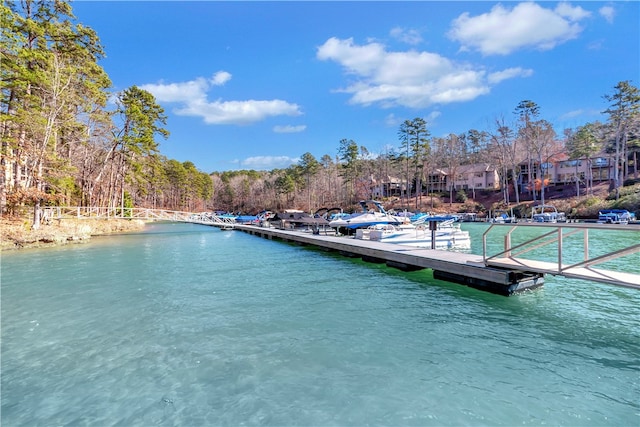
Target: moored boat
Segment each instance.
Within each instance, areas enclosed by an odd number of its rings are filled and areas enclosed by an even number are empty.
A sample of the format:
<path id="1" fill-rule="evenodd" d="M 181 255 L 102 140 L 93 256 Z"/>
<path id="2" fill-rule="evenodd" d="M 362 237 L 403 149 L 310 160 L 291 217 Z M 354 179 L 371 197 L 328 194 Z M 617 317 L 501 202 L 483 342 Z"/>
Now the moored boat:
<path id="1" fill-rule="evenodd" d="M 513 210 L 511 210 L 510 215 L 506 210 L 498 209 L 493 212 L 493 216 L 491 217 L 490 222 L 495 223 L 503 224 L 508 223 L 516 223 L 517 220 L 513 213 Z"/>
<path id="2" fill-rule="evenodd" d="M 615 224 L 627 224 L 631 221 L 635 221 L 635 214 L 628 211 L 624 209 L 606 209 L 599 211 L 598 223 Z"/>
<path id="3" fill-rule="evenodd" d="M 316 230 L 320 227 L 323 227 L 329 224 L 329 221 L 323 216 L 317 213 L 313 215 L 311 215 L 301 210 L 295 209 L 287 209 L 283 211 L 276 213 L 271 220 L 277 227 L 285 229 L 300 229 L 300 228 Z"/>
<path id="4" fill-rule="evenodd" d="M 460 225 L 451 220 L 446 221 L 438 222 L 436 229 L 432 231 L 428 225 L 420 224 L 421 225 L 407 224 L 398 225 L 384 224 L 379 224 L 371 226 L 365 229 L 359 229 L 356 233 L 356 238 L 364 240 L 369 240 L 426 248 L 432 248 L 432 232 L 435 236 L 435 249 L 470 249 L 471 245 L 470 235 L 468 231 L 461 230 Z"/>
<path id="5" fill-rule="evenodd" d="M 329 222 L 329 226 L 337 230 L 344 229 L 354 230 L 380 224 L 389 224 L 394 225 L 407 224 L 410 222 L 408 218 L 390 214 L 385 210 L 380 202 L 374 200 L 360 201 L 363 212 L 352 214 L 346 217 L 339 217 Z M 369 209 L 370 204 L 376 208 Z"/>
<path id="6" fill-rule="evenodd" d="M 566 222 L 566 215 L 562 212 L 558 212 L 555 206 L 551 205 L 537 205 L 532 207 L 532 221 L 535 222 L 553 223 L 562 222 Z"/>

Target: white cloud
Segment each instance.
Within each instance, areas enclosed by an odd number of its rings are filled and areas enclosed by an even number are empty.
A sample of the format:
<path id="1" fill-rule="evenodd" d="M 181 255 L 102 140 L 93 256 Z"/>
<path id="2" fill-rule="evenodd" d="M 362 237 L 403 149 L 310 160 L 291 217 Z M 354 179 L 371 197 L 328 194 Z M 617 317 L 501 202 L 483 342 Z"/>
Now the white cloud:
<path id="1" fill-rule="evenodd" d="M 209 84 L 205 78 L 199 77 L 191 81 L 178 83 L 170 83 L 166 84 L 162 82 L 155 84 L 148 84 L 140 85 L 140 88 L 149 92 L 152 93 L 158 102 L 190 102 L 196 99 L 205 99 Z"/>
<path id="2" fill-rule="evenodd" d="M 488 93 L 500 72 L 494 74 L 494 81 L 489 80 L 484 69 L 475 69 L 468 65 L 456 63 L 438 54 L 422 51 L 390 52 L 381 44 L 374 42 L 364 45 L 357 45 L 351 38 L 343 40 L 332 37 L 317 49 L 317 58 L 321 60 L 331 60 L 343 66 L 346 73 L 356 78 L 348 87 L 337 90 L 351 95 L 350 103 L 365 105 L 378 104 L 385 108 L 399 105 L 414 108 L 422 108 L 435 104 L 468 101 Z M 501 80 L 521 76 L 512 71 L 504 70 Z"/>
<path id="3" fill-rule="evenodd" d="M 604 41 L 603 39 L 599 39 L 591 42 L 587 45 L 587 48 L 590 50 L 599 50 L 602 48 Z"/>
<path id="4" fill-rule="evenodd" d="M 396 127 L 401 125 L 407 118 L 401 118 L 392 113 L 385 116 L 385 124 L 390 127 Z M 440 111 L 435 110 L 431 112 L 426 116 L 422 118 L 427 122 L 427 124 L 430 126 L 434 124 L 437 118 L 441 115 Z"/>
<path id="5" fill-rule="evenodd" d="M 533 70 L 529 69 L 523 69 L 519 67 L 516 67 L 503 70 L 502 71 L 489 74 L 488 79 L 489 83 L 495 84 L 499 83 L 504 80 L 513 78 L 518 77 L 529 77 L 533 74 Z"/>
<path id="6" fill-rule="evenodd" d="M 225 71 L 217 71 L 219 72 L 215 73 L 212 79 L 212 84 L 217 85 L 223 85 L 228 81 L 231 79 L 232 75 L 229 73 Z"/>
<path id="7" fill-rule="evenodd" d="M 546 9 L 533 2 L 518 3 L 513 9 L 507 9 L 500 4 L 494 6 L 490 12 L 474 17 L 465 12 L 453 21 L 448 37 L 461 43 L 464 50 L 477 50 L 486 55 L 505 55 L 522 48 L 534 48 L 542 50 L 549 50 L 560 44 L 577 37 L 582 30 L 578 22 L 591 14 L 578 6 L 574 7 L 567 3 L 561 3 L 554 9 Z"/>
<path id="8" fill-rule="evenodd" d="M 569 111 L 559 116 L 561 120 L 569 120 L 577 118 L 598 119 L 602 117 L 602 111 L 598 109 L 579 109 L 575 110 Z"/>
<path id="9" fill-rule="evenodd" d="M 386 126 L 391 127 L 396 127 L 400 125 L 400 124 L 405 120 L 401 118 L 392 113 L 390 113 L 384 118 L 384 122 Z"/>
<path id="10" fill-rule="evenodd" d="M 390 35 L 395 38 L 405 43 L 412 45 L 417 45 L 423 41 L 421 34 L 417 30 L 411 29 L 407 29 L 399 27 L 395 27 L 390 31 Z"/>
<path id="11" fill-rule="evenodd" d="M 429 113 L 425 119 L 427 123 L 433 125 L 437 118 L 441 116 L 441 112 L 439 111 L 431 111 L 433 112 Z"/>
<path id="12" fill-rule="evenodd" d="M 299 106 L 279 99 L 267 100 L 224 101 L 219 99 L 214 101 L 207 100 L 207 93 L 211 87 L 223 85 L 231 79 L 231 74 L 224 71 L 219 71 L 210 79 L 199 77 L 189 82 L 147 84 L 139 86 L 154 95 L 159 103 L 176 103 L 180 105 L 173 110 L 177 115 L 200 117 L 208 124 L 249 124 L 263 120 L 268 117 L 285 115 L 290 116 L 296 116 L 302 114 Z"/>
<path id="13" fill-rule="evenodd" d="M 291 125 L 277 125 L 279 126 L 274 126 L 273 131 L 277 133 L 297 133 L 302 132 L 306 129 L 306 125 L 299 125 L 295 126 Z"/>
<path id="14" fill-rule="evenodd" d="M 256 100 L 234 101 L 225 101 L 217 100 L 212 102 L 197 100 L 188 103 L 184 106 L 175 110 L 175 113 L 179 115 L 202 117 L 207 124 L 237 124 L 244 125 L 260 121 L 272 116 L 279 116 L 284 115 L 293 116 L 301 114 L 299 108 L 296 104 L 290 104 L 281 100 L 274 100 L 264 101 Z"/>
<path id="15" fill-rule="evenodd" d="M 286 156 L 255 156 L 244 159 L 238 163 L 242 169 L 263 170 L 271 170 L 279 168 L 285 168 L 298 162 L 300 158 L 293 158 Z"/>
<path id="16" fill-rule="evenodd" d="M 571 21 L 578 21 L 588 17 L 592 14 L 578 6 L 576 7 L 571 6 L 571 4 L 567 2 L 560 2 L 554 10 L 558 15 L 567 18 Z"/>
<path id="17" fill-rule="evenodd" d="M 563 114 L 560 118 L 563 119 L 569 119 L 581 116 L 586 112 L 582 109 L 578 109 L 578 110 L 569 111 L 569 112 Z"/>
<path id="18" fill-rule="evenodd" d="M 603 6 L 598 11 L 601 16 L 605 18 L 606 21 L 610 24 L 612 24 L 614 20 L 615 14 L 615 9 L 611 6 Z"/>

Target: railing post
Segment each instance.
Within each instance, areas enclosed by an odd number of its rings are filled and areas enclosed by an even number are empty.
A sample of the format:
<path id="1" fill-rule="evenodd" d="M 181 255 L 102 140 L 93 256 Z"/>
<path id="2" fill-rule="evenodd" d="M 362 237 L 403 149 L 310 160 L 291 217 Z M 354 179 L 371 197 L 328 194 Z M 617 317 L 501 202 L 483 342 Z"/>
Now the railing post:
<path id="1" fill-rule="evenodd" d="M 483 262 L 486 263 L 487 259 L 487 236 L 489 232 L 493 227 L 493 224 L 491 224 L 488 229 L 483 232 L 482 236 L 483 256 Z"/>
<path id="2" fill-rule="evenodd" d="M 558 272 L 562 272 L 562 266 L 563 246 L 563 239 L 562 241 L 563 235 L 562 228 L 560 225 L 558 228 Z"/>
<path id="3" fill-rule="evenodd" d="M 589 258 L 589 253 L 588 234 L 588 229 L 584 229 L 583 234 L 583 238 L 584 244 L 583 242 L 584 250 L 584 261 L 587 261 Z"/>
<path id="4" fill-rule="evenodd" d="M 504 252 L 505 250 L 505 255 L 507 258 L 511 258 L 512 254 L 511 250 L 512 248 L 512 243 L 511 238 L 512 232 L 517 228 L 513 225 L 509 230 L 505 236 L 505 245 Z"/>

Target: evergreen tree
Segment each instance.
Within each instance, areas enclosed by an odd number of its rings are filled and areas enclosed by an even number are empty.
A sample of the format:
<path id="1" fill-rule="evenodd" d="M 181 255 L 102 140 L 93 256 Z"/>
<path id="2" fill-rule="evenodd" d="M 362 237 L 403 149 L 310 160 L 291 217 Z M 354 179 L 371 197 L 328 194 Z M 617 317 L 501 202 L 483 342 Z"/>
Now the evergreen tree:
<path id="1" fill-rule="evenodd" d="M 120 188 L 123 193 L 127 178 L 133 181 L 144 177 L 144 163 L 149 157 L 158 153 L 159 146 L 155 138 L 157 134 L 167 139 L 169 132 L 161 126 L 166 124 L 166 117 L 162 108 L 156 102 L 152 94 L 136 86 L 132 87 L 120 93 L 117 100 L 117 112 L 121 121 L 121 126 L 114 140 L 113 150 L 114 158 L 118 165 L 118 175 L 120 179 Z"/>
<path id="2" fill-rule="evenodd" d="M 629 139 L 629 134 L 634 122 L 637 122 L 640 111 L 640 90 L 636 87 L 632 85 L 630 81 L 620 81 L 614 88 L 614 93 L 603 96 L 610 104 L 609 108 L 603 112 L 608 114 L 610 123 L 613 128 L 614 136 L 615 167 L 614 172 L 614 188 L 616 196 L 616 201 L 619 197 L 619 188 L 626 177 L 627 163 L 627 143 Z"/>
<path id="3" fill-rule="evenodd" d="M 583 126 L 579 127 L 576 132 L 569 136 L 565 146 L 570 159 L 579 159 L 586 158 L 588 169 L 585 178 L 586 190 L 588 195 L 592 185 L 591 167 L 592 157 L 602 150 L 602 142 L 598 139 L 597 132 L 598 124 L 588 123 Z M 579 184 L 580 178 L 576 174 L 576 182 L 577 194 L 579 197 Z"/>
<path id="4" fill-rule="evenodd" d="M 347 186 L 347 203 L 354 203 L 354 193 L 355 181 L 358 175 L 358 146 L 353 140 L 341 139 L 338 151 L 339 155 L 339 159 L 343 162 L 340 165 L 341 176 L 342 176 Z"/>
<path id="5" fill-rule="evenodd" d="M 62 1 L 43 1 L 25 0 L 21 2 L 10 2 L 1 6 L 0 13 L 2 20 L 2 140 L 3 168 L 14 167 L 13 183 L 2 182 L 3 200 L 8 189 L 17 189 L 24 185 L 34 193 L 34 228 L 39 226 L 40 203 L 48 198 L 47 193 L 63 190 L 56 184 L 68 182 L 60 172 L 71 166 L 71 155 L 86 133 L 86 121 L 106 104 L 106 91 L 111 82 L 97 62 L 104 54 L 94 31 L 76 23 L 69 4 Z"/>
<path id="6" fill-rule="evenodd" d="M 411 120 L 405 120 L 401 125 L 399 131 L 399 138 L 402 144 L 402 150 L 406 153 L 405 164 L 405 178 L 407 186 L 407 201 L 411 194 L 411 188 L 409 172 L 409 165 L 413 166 L 413 175 L 412 180 L 415 184 L 416 192 L 416 209 L 418 206 L 421 194 L 423 171 L 425 162 L 430 153 L 429 138 L 430 134 L 426 127 L 427 123 L 424 119 L 418 117 Z"/>

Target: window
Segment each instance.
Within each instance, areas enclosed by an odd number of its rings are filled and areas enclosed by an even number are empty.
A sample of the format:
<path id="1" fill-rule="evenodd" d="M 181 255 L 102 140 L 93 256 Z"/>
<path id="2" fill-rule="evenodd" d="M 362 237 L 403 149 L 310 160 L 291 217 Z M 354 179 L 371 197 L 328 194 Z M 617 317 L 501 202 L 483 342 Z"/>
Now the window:
<path id="1" fill-rule="evenodd" d="M 581 160 L 571 160 L 569 161 L 564 161 L 560 163 L 560 167 L 563 168 L 573 168 L 582 166 L 582 164 Z"/>
<path id="2" fill-rule="evenodd" d="M 600 168 L 598 169 L 594 169 L 592 172 L 592 176 L 594 180 L 605 180 L 609 178 L 608 169 Z"/>

